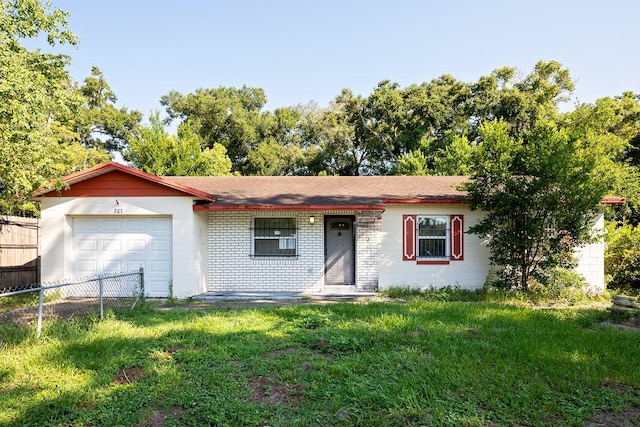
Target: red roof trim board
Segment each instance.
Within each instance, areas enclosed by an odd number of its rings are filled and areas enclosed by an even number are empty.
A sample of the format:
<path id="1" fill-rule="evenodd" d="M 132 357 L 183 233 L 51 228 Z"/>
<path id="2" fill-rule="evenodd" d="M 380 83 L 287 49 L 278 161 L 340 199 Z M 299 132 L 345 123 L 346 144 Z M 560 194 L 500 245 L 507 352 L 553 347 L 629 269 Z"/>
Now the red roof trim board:
<path id="1" fill-rule="evenodd" d="M 422 198 L 400 199 L 390 199 L 385 198 L 381 200 L 385 205 L 398 204 L 462 204 L 466 202 L 463 196 L 459 198 Z"/>
<path id="2" fill-rule="evenodd" d="M 137 178 L 175 190 L 186 195 L 192 196 L 212 202 L 216 201 L 214 197 L 206 193 L 196 189 L 173 182 L 167 179 L 143 172 L 137 169 L 114 162 L 106 162 L 89 169 L 84 170 L 73 174 L 68 175 L 62 179 L 67 185 L 71 186 L 102 175 L 116 171 L 124 173 Z M 37 191 L 34 195 L 36 197 L 42 197 L 54 193 L 61 195 L 65 190 L 59 191 L 53 188 L 44 188 Z M 86 195 L 91 197 L 91 194 Z"/>
<path id="3" fill-rule="evenodd" d="M 617 205 L 621 205 L 626 203 L 626 199 L 620 197 L 614 196 L 604 196 L 601 201 L 602 204 Z"/>
<path id="4" fill-rule="evenodd" d="M 376 206 L 378 205 L 245 205 L 241 206 L 208 204 L 204 205 L 194 205 L 193 210 L 196 211 L 244 211 L 248 210 L 257 211 L 288 211 L 292 210 L 309 211 L 336 210 L 348 210 L 371 211 L 384 211 L 385 207 L 382 205 Z"/>

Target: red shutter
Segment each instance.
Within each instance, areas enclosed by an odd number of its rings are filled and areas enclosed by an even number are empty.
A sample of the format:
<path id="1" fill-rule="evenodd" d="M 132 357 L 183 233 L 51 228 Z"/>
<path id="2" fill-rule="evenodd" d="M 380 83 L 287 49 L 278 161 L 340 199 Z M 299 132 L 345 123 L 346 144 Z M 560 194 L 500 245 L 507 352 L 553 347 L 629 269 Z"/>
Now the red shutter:
<path id="1" fill-rule="evenodd" d="M 416 215 L 403 215 L 403 260 L 417 260 L 416 247 L 416 236 L 417 222 Z"/>
<path id="2" fill-rule="evenodd" d="M 463 215 L 451 215 L 450 218 L 451 245 L 450 258 L 451 261 L 460 261 L 464 259 L 463 243 L 464 239 L 464 228 Z"/>

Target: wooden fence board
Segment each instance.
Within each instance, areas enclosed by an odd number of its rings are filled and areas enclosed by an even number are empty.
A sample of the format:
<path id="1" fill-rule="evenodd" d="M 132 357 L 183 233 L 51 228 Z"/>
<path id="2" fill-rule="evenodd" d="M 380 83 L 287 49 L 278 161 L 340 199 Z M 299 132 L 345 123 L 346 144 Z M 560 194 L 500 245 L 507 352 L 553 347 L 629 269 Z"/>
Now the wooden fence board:
<path id="1" fill-rule="evenodd" d="M 0 289 L 14 288 L 20 288 L 40 282 L 40 262 L 38 240 L 39 223 L 37 219 L 11 216 L 0 216 Z"/>

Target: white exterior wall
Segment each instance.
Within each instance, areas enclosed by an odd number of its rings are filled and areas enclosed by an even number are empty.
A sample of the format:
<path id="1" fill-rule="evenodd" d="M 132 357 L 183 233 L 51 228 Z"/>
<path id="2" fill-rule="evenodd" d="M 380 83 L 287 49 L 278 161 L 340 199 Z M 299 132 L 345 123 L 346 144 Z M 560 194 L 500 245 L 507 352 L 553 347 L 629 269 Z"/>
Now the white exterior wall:
<path id="1" fill-rule="evenodd" d="M 482 214 L 477 211 L 473 212 L 466 209 L 464 205 L 454 204 L 444 205 L 389 205 L 383 214 L 380 250 L 380 260 L 379 289 L 384 290 L 393 287 L 409 287 L 419 289 L 433 287 L 456 286 L 467 289 L 477 289 L 483 287 L 489 270 L 489 248 L 475 235 L 465 233 L 469 228 L 480 220 Z M 460 261 L 452 261 L 447 265 L 429 264 L 419 264 L 415 261 L 404 261 L 402 257 L 403 249 L 403 227 L 402 218 L 403 214 L 430 215 L 449 215 L 460 214 L 464 215 L 464 228 L 465 232 L 463 244 L 464 260 Z"/>
<path id="2" fill-rule="evenodd" d="M 575 259 L 577 263 L 575 271 L 586 279 L 587 285 L 586 291 L 591 294 L 595 294 L 602 293 L 605 288 L 604 259 L 605 245 L 602 234 L 604 231 L 604 216 L 602 213 L 594 219 L 593 231 L 599 239 L 595 242 L 579 248 L 575 251 Z"/>
<path id="3" fill-rule="evenodd" d="M 163 216 L 172 218 L 172 259 L 173 287 L 174 297 L 183 298 L 204 292 L 206 288 L 204 271 L 206 255 L 201 250 L 205 249 L 206 235 L 206 216 L 193 213 L 191 198 L 175 197 L 126 197 L 118 198 L 120 213 L 114 215 L 115 199 L 111 197 L 88 197 L 84 198 L 58 197 L 44 197 L 40 200 L 42 206 L 40 248 L 42 259 L 41 269 L 43 282 L 50 282 L 71 278 L 72 274 L 72 218 L 76 216 L 98 216 L 105 217 L 117 215 L 122 216 Z"/>

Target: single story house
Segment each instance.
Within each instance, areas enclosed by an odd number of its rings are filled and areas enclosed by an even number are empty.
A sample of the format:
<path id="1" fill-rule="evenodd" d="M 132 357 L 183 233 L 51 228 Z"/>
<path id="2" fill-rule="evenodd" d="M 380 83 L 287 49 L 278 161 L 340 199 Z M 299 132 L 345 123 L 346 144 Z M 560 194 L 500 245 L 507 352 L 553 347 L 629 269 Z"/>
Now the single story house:
<path id="1" fill-rule="evenodd" d="M 158 177 L 111 161 L 65 177 L 66 190 L 44 189 L 35 194 L 41 203 L 41 231 L 42 281 L 47 282 L 105 272 L 144 269 L 147 296 L 166 297 L 172 284 L 173 296 L 184 298 L 208 292 L 287 292 L 332 293 L 373 291 L 398 286 L 418 288 L 452 286 L 474 289 L 483 287 L 490 269 L 488 248 L 483 240 L 466 231 L 482 217 L 482 212 L 469 210 L 465 203 L 465 194 L 455 187 L 465 178 L 453 176 L 386 176 L 326 177 L 288 176 Z M 577 250 L 578 272 L 582 274 L 595 292 L 604 288 L 604 244 L 599 242 Z M 603 227 L 602 216 L 595 219 L 595 227 Z"/>

